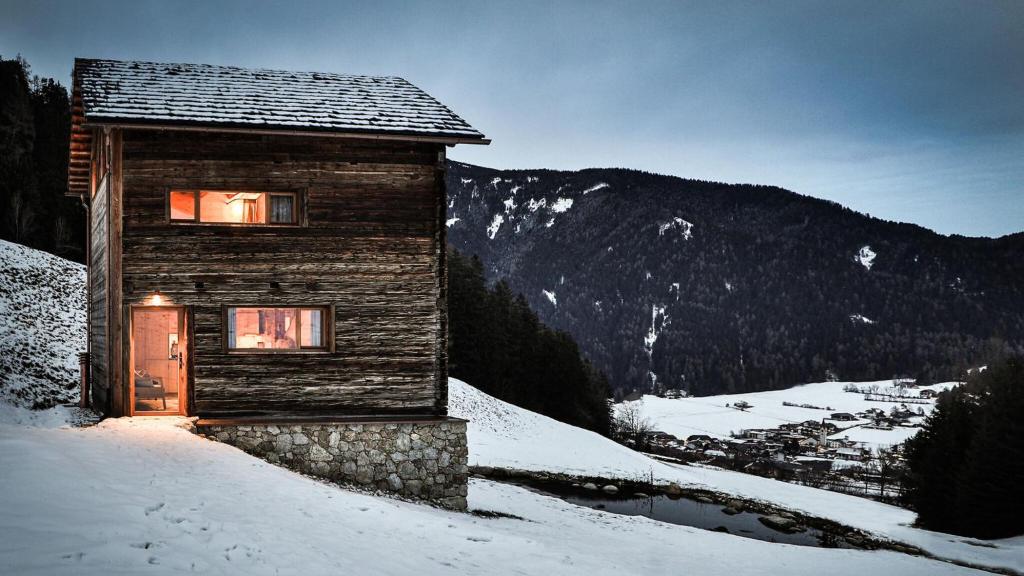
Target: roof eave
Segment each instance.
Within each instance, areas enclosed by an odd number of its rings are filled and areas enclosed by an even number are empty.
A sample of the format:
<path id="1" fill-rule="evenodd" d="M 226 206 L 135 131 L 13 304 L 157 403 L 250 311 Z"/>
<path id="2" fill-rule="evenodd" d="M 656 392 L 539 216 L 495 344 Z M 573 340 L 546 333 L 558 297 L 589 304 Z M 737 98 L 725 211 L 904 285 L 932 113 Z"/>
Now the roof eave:
<path id="1" fill-rule="evenodd" d="M 434 143 L 452 146 L 459 144 L 489 145 L 492 141 L 482 135 L 478 137 L 440 134 L 429 134 L 391 133 L 375 131 L 341 130 L 310 128 L 296 128 L 268 126 L 252 127 L 248 126 L 198 123 L 178 123 L 139 121 L 111 118 L 94 118 L 86 120 L 82 125 L 83 128 L 119 128 L 124 129 L 232 133 L 243 133 L 269 135 L 314 136 L 395 141 Z"/>

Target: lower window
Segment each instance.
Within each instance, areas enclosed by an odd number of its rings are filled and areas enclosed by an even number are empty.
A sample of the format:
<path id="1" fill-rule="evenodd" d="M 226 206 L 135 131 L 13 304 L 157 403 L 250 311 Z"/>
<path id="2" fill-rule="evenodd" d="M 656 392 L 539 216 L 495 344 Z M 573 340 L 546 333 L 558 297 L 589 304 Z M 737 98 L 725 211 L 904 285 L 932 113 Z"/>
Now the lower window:
<path id="1" fill-rule="evenodd" d="M 227 349 L 249 351 L 326 350 L 328 346 L 328 307 L 227 307 L 226 312 Z"/>

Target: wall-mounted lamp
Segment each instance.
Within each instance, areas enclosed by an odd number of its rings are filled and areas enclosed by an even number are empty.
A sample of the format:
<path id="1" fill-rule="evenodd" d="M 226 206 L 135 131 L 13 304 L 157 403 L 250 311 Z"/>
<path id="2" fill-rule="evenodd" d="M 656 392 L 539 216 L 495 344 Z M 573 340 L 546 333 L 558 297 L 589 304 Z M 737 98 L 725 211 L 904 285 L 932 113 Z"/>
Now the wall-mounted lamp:
<path id="1" fill-rule="evenodd" d="M 157 289 L 151 298 L 152 304 L 156 306 L 159 306 L 163 304 L 163 297 L 159 289 Z"/>

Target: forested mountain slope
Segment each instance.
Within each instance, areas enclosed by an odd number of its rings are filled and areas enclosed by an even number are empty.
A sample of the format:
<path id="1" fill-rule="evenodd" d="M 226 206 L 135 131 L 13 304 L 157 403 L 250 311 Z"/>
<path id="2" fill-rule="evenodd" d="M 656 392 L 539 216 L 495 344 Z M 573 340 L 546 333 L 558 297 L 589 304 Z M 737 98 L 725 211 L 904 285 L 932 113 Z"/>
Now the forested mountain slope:
<path id="1" fill-rule="evenodd" d="M 451 161 L 448 176 L 448 241 L 465 255 L 480 255 L 489 280 L 506 278 L 515 292 L 522 292 L 547 325 L 570 332 L 586 354 L 620 392 L 664 386 L 703 394 L 771 389 L 834 377 L 851 380 L 875 380 L 905 374 L 930 380 L 955 378 L 962 368 L 1024 342 L 1024 234 L 992 239 L 941 236 L 918 226 L 878 220 L 828 202 L 773 187 L 703 182 L 622 169 L 592 169 L 577 171 L 495 170 Z"/>

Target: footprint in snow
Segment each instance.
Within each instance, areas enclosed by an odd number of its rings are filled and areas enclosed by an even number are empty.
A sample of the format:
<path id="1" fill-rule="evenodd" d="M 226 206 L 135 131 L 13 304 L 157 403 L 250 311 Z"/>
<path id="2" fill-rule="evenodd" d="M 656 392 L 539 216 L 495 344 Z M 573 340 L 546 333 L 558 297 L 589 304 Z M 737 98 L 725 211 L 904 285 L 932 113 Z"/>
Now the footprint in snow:
<path id="1" fill-rule="evenodd" d="M 492 539 L 488 537 L 480 537 L 468 536 L 467 540 L 475 542 L 491 542 Z"/>
<path id="2" fill-rule="evenodd" d="M 165 503 L 161 502 L 155 505 L 146 507 L 145 510 L 145 515 L 148 516 L 153 513 L 162 509 L 165 505 Z"/>

